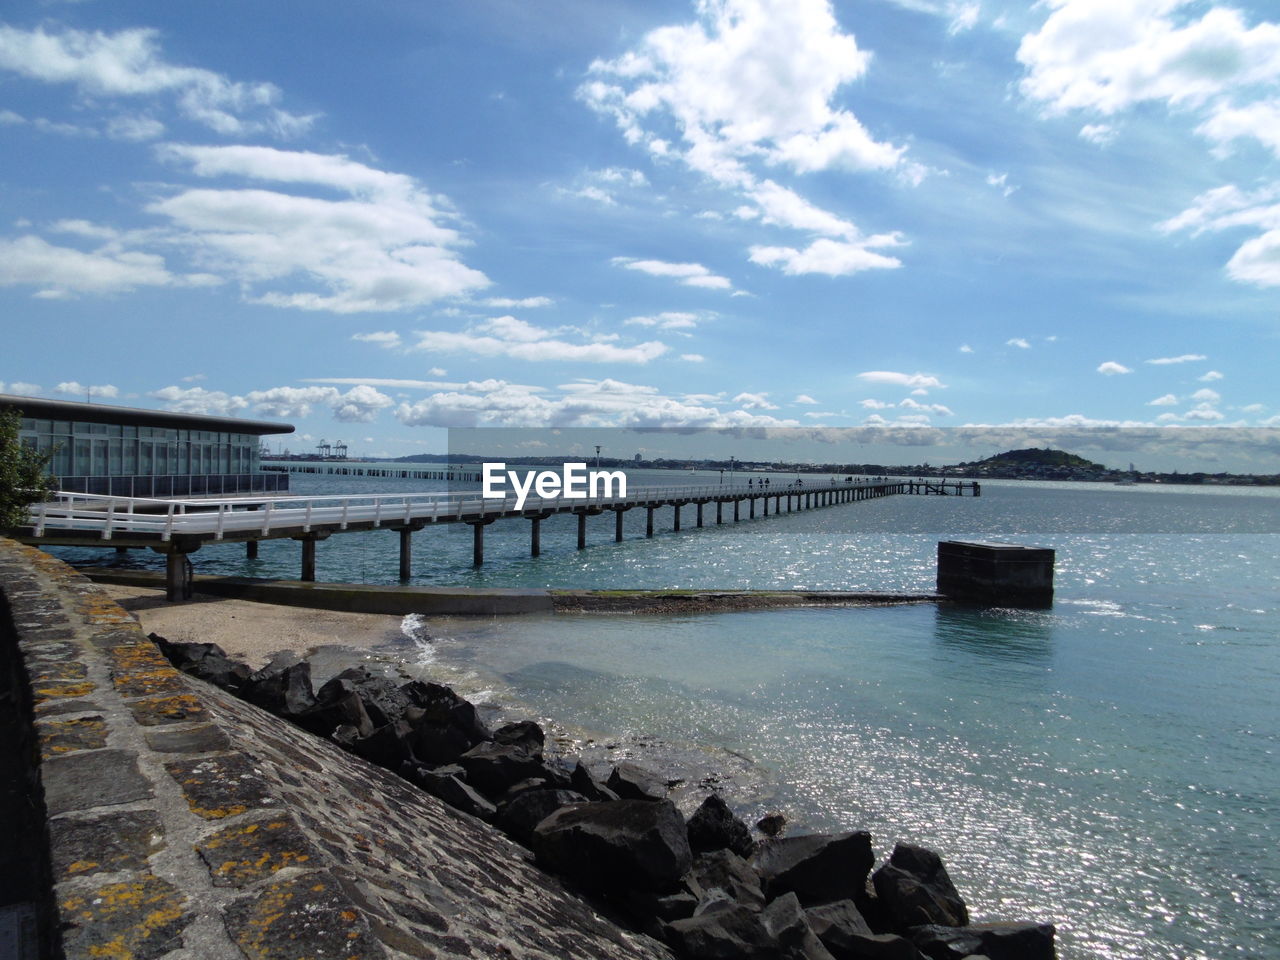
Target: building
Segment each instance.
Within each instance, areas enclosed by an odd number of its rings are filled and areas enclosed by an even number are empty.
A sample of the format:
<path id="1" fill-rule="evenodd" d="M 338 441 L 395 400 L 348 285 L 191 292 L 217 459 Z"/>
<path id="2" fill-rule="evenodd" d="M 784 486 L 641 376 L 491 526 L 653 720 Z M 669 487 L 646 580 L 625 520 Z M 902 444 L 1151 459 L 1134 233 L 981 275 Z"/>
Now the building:
<path id="1" fill-rule="evenodd" d="M 259 465 L 261 437 L 292 432 L 294 427 L 288 424 L 130 408 L 98 404 L 0 395 L 0 407 L 17 408 L 21 414 L 20 442 L 52 456 L 50 469 L 62 491 L 129 497 L 159 497 L 287 491 L 289 474 L 263 473 Z"/>

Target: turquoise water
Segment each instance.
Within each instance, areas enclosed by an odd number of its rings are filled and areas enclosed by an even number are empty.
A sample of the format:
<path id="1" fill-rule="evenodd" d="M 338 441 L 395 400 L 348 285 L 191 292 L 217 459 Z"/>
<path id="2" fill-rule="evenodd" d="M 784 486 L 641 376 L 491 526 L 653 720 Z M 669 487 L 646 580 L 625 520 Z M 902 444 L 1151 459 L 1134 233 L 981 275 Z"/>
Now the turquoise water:
<path id="1" fill-rule="evenodd" d="M 588 551 L 575 551 L 573 521 L 543 523 L 543 557 L 529 559 L 524 522 L 504 521 L 489 527 L 486 567 L 471 571 L 469 531 L 428 530 L 414 538 L 421 582 L 508 586 L 932 589 L 935 542 L 941 538 L 1007 539 L 1057 548 L 1057 601 L 1050 611 L 969 610 L 943 606 L 799 610 L 688 616 L 554 616 L 420 626 L 433 641 L 402 644 L 403 654 L 576 728 L 674 753 L 694 743 L 748 759 L 751 773 L 729 784 L 745 814 L 778 805 L 806 829 L 866 828 L 883 852 L 902 839 L 938 848 L 978 919 L 1051 919 L 1059 924 L 1061 957 L 1280 957 L 1280 764 L 1280 536 L 1280 491 L 1015 484 L 985 484 L 982 499 L 899 497 L 696 531 L 686 507 L 683 532 L 643 540 L 643 511 L 628 515 L 628 542 L 612 544 L 612 516 L 596 519 Z M 320 577 L 390 583 L 395 574 L 395 537 L 385 533 L 332 538 L 319 546 Z M 260 561 L 245 561 L 242 547 L 206 548 L 195 556 L 196 569 L 296 577 L 296 544 L 264 544 Z"/>

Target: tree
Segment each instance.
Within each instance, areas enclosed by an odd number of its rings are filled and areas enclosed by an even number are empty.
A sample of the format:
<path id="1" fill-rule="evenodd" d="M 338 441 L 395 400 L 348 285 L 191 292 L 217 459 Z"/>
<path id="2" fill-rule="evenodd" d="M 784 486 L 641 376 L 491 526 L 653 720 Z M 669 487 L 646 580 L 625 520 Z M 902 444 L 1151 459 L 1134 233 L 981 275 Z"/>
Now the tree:
<path id="1" fill-rule="evenodd" d="M 28 522 L 28 505 L 49 498 L 54 488 L 47 470 L 52 454 L 41 454 L 21 442 L 19 435 L 21 416 L 17 409 L 0 409 L 0 530 L 19 526 Z"/>

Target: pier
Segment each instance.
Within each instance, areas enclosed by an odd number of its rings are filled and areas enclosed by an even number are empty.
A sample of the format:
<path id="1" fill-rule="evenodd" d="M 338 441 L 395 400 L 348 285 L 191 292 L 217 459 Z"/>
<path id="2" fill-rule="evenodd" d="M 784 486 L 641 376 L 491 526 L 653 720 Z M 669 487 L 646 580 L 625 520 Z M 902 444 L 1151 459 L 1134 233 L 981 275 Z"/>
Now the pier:
<path id="1" fill-rule="evenodd" d="M 658 511 L 671 508 L 673 532 L 682 530 L 682 510 L 692 507 L 694 529 L 709 525 L 712 504 L 716 524 L 846 504 L 895 495 L 981 496 L 981 486 L 975 481 L 910 480 L 894 478 L 849 479 L 798 481 L 767 486 L 753 481 L 714 485 L 632 488 L 626 495 L 588 497 L 529 497 L 517 510 L 515 497 L 483 498 L 478 491 L 436 493 L 213 499 L 140 499 L 62 493 L 53 501 L 31 507 L 30 524 L 14 532 L 15 538 L 34 545 L 151 549 L 166 556 L 166 594 L 172 600 L 189 595 L 192 570 L 189 556 L 207 542 L 244 542 L 249 557 L 256 556 L 258 542 L 265 539 L 293 539 L 301 543 L 301 581 L 316 580 L 316 544 L 336 534 L 386 528 L 398 532 L 400 578 L 411 578 L 413 533 L 438 524 L 464 523 L 472 527 L 474 565 L 483 563 L 485 527 L 501 519 L 524 519 L 530 523 L 530 554 L 537 557 L 541 551 L 540 521 L 557 514 L 577 515 L 577 549 L 587 545 L 588 518 L 614 512 L 613 540 L 623 541 L 623 513 L 633 509 L 646 510 L 645 537 L 654 537 Z"/>

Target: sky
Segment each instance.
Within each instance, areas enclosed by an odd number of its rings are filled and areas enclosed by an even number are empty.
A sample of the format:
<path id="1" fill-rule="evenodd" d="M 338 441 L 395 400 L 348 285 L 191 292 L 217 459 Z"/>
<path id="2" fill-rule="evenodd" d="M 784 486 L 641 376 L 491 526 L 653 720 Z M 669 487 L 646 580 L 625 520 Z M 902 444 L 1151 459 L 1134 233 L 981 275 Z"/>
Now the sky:
<path id="1" fill-rule="evenodd" d="M 292 422 L 294 453 L 344 441 L 353 455 L 392 456 L 445 450 L 447 427 L 1022 428 L 1280 427 L 1280 17 L 1272 3 L 1165 0 L 635 0 L 393 0 L 211 4 L 8 0 L 0 15 L 0 392 Z"/>

